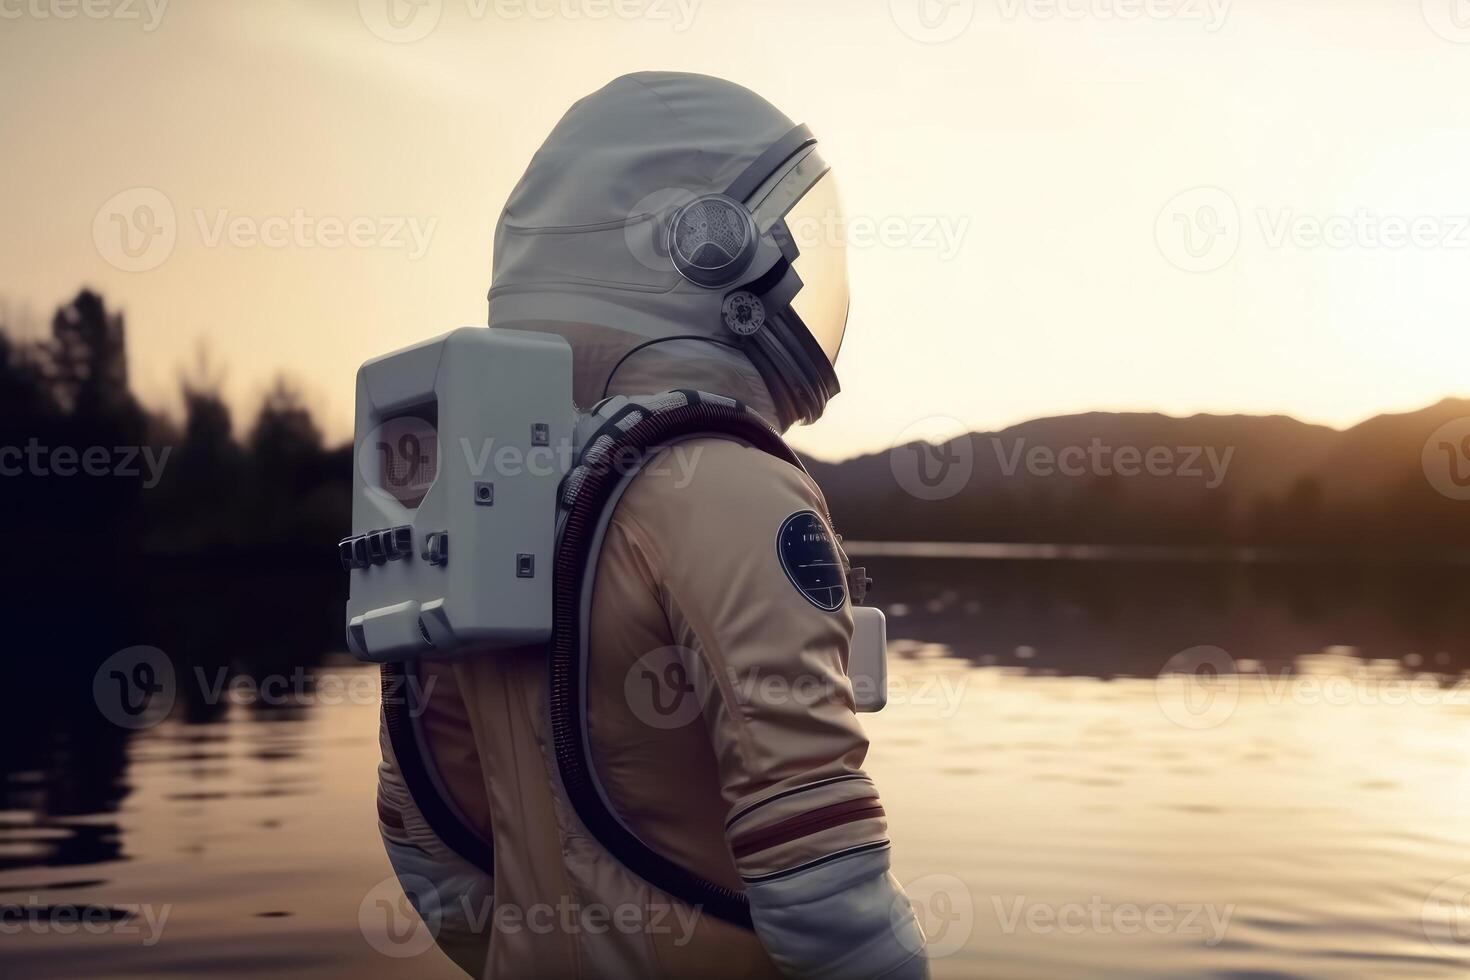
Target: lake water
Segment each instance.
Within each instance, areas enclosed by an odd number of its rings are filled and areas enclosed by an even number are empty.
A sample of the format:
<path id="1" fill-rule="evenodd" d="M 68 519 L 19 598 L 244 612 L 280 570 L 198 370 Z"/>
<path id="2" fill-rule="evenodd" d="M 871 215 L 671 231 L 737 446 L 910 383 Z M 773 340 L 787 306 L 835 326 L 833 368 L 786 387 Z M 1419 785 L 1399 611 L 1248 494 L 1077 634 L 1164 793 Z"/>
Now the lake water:
<path id="1" fill-rule="evenodd" d="M 884 556 L 870 561 L 878 583 L 871 600 L 890 614 L 892 704 L 864 721 L 874 744 L 868 761 L 890 815 L 897 875 L 908 885 L 929 934 L 937 977 L 1463 977 L 1470 973 L 1470 628 L 1465 569 L 969 560 Z M 45 673 L 40 690 L 24 691 L 5 733 L 0 821 L 0 974 L 31 977 L 236 975 L 457 977 L 438 951 L 397 959 L 375 949 L 371 912 L 390 872 L 374 827 L 375 673 L 334 656 L 232 653 L 225 664 L 195 654 L 212 632 L 201 627 L 170 637 L 181 702 L 169 720 L 132 734 L 98 719 L 89 670 Z M 233 696 L 200 699 L 197 666 L 208 686 L 234 675 Z M 280 677 L 286 705 L 255 700 L 255 684 Z M 290 664 L 311 663 L 298 687 Z M 94 921 L 71 924 L 78 908 Z"/>

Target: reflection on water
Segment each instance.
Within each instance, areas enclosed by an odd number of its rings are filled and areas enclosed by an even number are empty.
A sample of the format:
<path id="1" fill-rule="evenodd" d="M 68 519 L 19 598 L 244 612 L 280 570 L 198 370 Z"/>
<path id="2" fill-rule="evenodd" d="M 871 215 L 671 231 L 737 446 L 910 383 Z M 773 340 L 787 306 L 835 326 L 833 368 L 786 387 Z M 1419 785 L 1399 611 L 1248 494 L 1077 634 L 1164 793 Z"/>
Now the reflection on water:
<path id="1" fill-rule="evenodd" d="M 896 842 L 896 869 L 921 909 L 940 976 L 1460 977 L 1470 968 L 1470 728 L 1470 609 L 1464 602 L 1466 571 L 1250 565 L 944 561 L 881 557 L 870 562 L 890 624 L 894 683 L 890 708 L 864 720 L 874 743 L 869 766 L 882 787 Z M 38 683 L 7 718 L 0 767 L 0 899 L 7 934 L 0 955 L 9 975 L 302 975 L 456 976 L 437 951 L 399 960 L 375 952 L 358 927 L 363 903 L 388 873 L 373 820 L 376 712 L 368 669 L 228 630 L 230 600 L 217 596 L 215 628 L 145 621 L 91 638 L 101 649 L 37 667 Z M 167 649 L 178 673 L 178 709 L 168 722 L 132 735 L 105 722 L 92 700 L 91 670 L 113 650 L 142 641 Z M 292 678 L 296 663 L 312 667 L 306 684 L 286 683 L 284 703 L 262 704 L 255 692 L 264 677 Z M 205 695 L 221 669 L 249 681 L 218 701 Z"/>
<path id="2" fill-rule="evenodd" d="M 901 838 L 897 873 L 913 882 L 932 937 L 963 936 L 963 945 L 939 972 L 955 976 L 1055 977 L 1060 975 L 1461 977 L 1470 966 L 1470 932 L 1438 950 L 1426 939 L 1426 923 L 1442 937 L 1455 936 L 1455 909 L 1425 909 L 1431 892 L 1447 878 L 1470 871 L 1469 705 L 1380 705 L 1369 685 L 1354 686 L 1360 699 L 1271 698 L 1269 690 L 1243 685 L 1232 715 L 1211 729 L 1184 726 L 1160 709 L 1152 682 L 1029 675 L 1004 667 L 976 668 L 941 648 L 918 647 L 905 672 L 912 690 L 916 677 L 947 676 L 963 691 L 962 708 L 951 717 L 897 713 L 872 722 L 873 763 Z"/>

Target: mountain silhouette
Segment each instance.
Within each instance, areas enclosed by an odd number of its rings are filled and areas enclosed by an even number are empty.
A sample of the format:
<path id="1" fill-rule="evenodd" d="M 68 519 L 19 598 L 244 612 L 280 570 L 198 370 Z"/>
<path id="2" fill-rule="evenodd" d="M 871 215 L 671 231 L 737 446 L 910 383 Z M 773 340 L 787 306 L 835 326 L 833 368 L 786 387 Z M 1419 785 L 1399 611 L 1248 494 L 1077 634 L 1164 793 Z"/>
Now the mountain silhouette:
<path id="1" fill-rule="evenodd" d="M 1416 412 L 1382 415 L 1345 430 L 1274 416 L 1096 412 L 1031 420 L 997 432 L 973 433 L 936 445 L 913 443 L 838 463 L 806 462 L 827 496 L 837 528 L 850 538 L 919 541 L 971 541 L 1274 548 L 1366 558 L 1458 555 L 1470 549 L 1470 504 L 1458 490 L 1470 480 L 1470 399 L 1446 399 Z M 125 323 L 97 294 L 83 290 L 53 317 L 51 338 L 27 342 L 0 334 L 0 448 L 37 447 L 51 463 L 8 483 L 12 498 L 32 519 L 13 531 L 11 540 L 59 571 L 98 573 L 137 558 L 205 566 L 247 567 L 254 557 L 326 571 L 335 567 L 335 542 L 350 529 L 351 446 L 325 447 L 319 428 L 288 384 L 274 386 L 241 440 L 236 436 L 229 409 L 210 380 L 185 379 L 182 424 L 145 411 L 129 389 Z M 120 464 L 111 479 L 65 477 L 61 468 L 93 454 L 99 459 L 157 461 L 157 466 L 129 478 Z"/>
<path id="2" fill-rule="evenodd" d="M 1380 545 L 1413 551 L 1470 545 L 1470 503 L 1445 497 L 1425 474 L 1425 445 L 1442 425 L 1470 417 L 1470 400 L 1448 398 L 1416 412 L 1378 416 L 1345 430 L 1304 423 L 1286 416 L 1198 415 L 1180 418 L 1156 413 L 1088 413 L 1031 420 L 996 432 L 971 433 L 940 444 L 913 443 L 839 463 L 805 460 L 827 496 L 835 520 L 846 536 L 877 540 L 968 540 L 1175 544 L 1306 545 L 1336 549 Z"/>

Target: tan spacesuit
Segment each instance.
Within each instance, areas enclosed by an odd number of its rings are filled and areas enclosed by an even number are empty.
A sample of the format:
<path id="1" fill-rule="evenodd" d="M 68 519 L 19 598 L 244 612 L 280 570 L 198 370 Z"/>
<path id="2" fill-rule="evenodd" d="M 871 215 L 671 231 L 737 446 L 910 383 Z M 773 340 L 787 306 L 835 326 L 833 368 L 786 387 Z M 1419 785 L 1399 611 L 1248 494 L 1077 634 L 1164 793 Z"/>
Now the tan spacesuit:
<path id="1" fill-rule="evenodd" d="M 888 873 L 887 825 L 877 789 L 862 769 L 866 748 L 845 670 L 853 626 L 840 553 L 820 490 L 798 465 L 724 436 L 680 440 L 652 457 L 631 480 L 607 522 L 585 619 L 588 652 L 579 710 L 599 794 L 632 836 L 691 875 L 735 896 L 748 917 L 715 914 L 654 887 L 580 819 L 568 797 L 549 727 L 547 653 L 541 648 L 419 667 L 429 696 L 419 721 L 441 817 L 426 819 L 428 804 L 409 793 L 385 728 L 378 809 L 382 834 L 409 898 L 431 915 L 440 945 L 468 974 L 486 977 L 923 977 L 923 938 L 902 890 Z M 831 179 L 804 130 L 744 88 L 702 76 L 651 72 L 619 79 L 569 110 L 513 192 L 497 232 L 491 325 L 559 333 L 573 345 L 575 398 L 586 409 L 607 395 L 693 390 L 737 399 L 779 428 L 814 419 L 837 386 L 831 368 L 846 317 L 846 283 L 839 242 L 798 240 L 768 270 L 695 199 L 692 237 L 658 246 L 659 215 L 711 191 L 750 206 L 758 237 L 780 216 L 779 236 L 796 237 L 792 215 L 803 206 L 835 207 Z M 457 846 L 434 829 L 445 813 L 467 831 Z"/>

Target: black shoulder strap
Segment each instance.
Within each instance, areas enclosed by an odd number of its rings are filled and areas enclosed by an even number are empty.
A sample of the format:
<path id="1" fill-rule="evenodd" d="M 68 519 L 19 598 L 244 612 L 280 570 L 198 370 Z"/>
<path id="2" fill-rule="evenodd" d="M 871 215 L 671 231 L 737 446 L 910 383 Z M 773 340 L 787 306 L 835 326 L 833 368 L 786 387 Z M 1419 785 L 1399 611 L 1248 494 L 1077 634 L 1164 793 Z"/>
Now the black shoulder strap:
<path id="1" fill-rule="evenodd" d="M 413 706 L 408 703 L 415 686 L 408 682 L 408 664 L 388 663 L 382 666 L 382 698 L 384 717 L 397 767 L 410 796 L 433 833 L 451 850 L 477 869 L 492 877 L 494 873 L 494 845 L 464 822 L 459 813 L 443 799 L 428 768 L 431 762 L 413 727 Z"/>
<path id="2" fill-rule="evenodd" d="M 582 716 L 582 604 L 585 572 L 605 509 L 615 502 L 615 494 L 625 475 L 612 466 L 584 466 L 567 505 L 554 565 L 552 649 L 550 659 L 550 712 L 556 763 L 571 805 L 590 834 L 617 860 L 657 889 L 727 922 L 751 928 L 749 904 L 742 893 L 706 879 L 649 847 L 624 825 L 598 791 Z M 800 460 L 773 428 L 756 413 L 730 400 L 699 397 L 699 392 L 684 392 L 686 405 L 649 410 L 642 419 L 628 428 L 600 426 L 596 433 L 614 442 L 598 452 L 599 458 L 645 458 L 648 452 L 694 434 L 728 437 L 762 450 L 801 468 Z"/>

